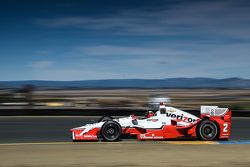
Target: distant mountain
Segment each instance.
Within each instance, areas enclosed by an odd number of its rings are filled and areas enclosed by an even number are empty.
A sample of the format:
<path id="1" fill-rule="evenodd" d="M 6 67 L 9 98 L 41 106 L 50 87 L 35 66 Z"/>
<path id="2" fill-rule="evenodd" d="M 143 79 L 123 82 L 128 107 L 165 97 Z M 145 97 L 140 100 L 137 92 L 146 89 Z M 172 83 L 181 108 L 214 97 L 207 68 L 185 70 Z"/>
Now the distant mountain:
<path id="1" fill-rule="evenodd" d="M 38 80 L 16 81 L 0 81 L 0 88 L 19 88 L 25 85 L 32 85 L 36 87 L 57 88 L 250 88 L 250 79 L 234 78 L 221 79 L 205 78 L 169 78 L 167 79 L 119 79 L 97 80 L 92 80 L 70 81 L 52 81 Z"/>

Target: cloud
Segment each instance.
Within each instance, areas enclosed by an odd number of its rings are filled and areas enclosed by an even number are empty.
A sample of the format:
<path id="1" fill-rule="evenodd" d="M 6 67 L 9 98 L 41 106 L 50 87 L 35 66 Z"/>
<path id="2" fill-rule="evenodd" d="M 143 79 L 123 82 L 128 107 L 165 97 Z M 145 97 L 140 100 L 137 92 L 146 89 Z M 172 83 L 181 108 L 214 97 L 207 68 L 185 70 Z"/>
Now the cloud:
<path id="1" fill-rule="evenodd" d="M 34 74 L 33 79 L 61 80 L 72 80 L 105 79 L 109 79 L 116 78 L 120 79 L 125 78 L 157 78 L 180 77 L 213 77 L 217 78 L 236 77 L 234 76 L 249 78 L 249 64 L 250 60 L 249 53 L 250 43 L 228 43 L 222 44 L 192 41 L 180 40 L 174 42 L 170 41 L 151 43 L 151 45 L 141 43 L 140 46 L 128 45 L 106 45 L 76 46 L 72 48 L 69 48 L 70 56 L 65 55 L 56 60 L 56 62 L 46 60 L 33 62 L 31 66 Z"/>
<path id="2" fill-rule="evenodd" d="M 30 66 L 35 69 L 46 69 L 52 67 L 52 65 L 55 63 L 52 61 L 34 61 L 36 62 L 32 62 L 32 64 Z"/>
<path id="3" fill-rule="evenodd" d="M 73 47 L 70 53 L 77 59 L 66 62 L 71 65 L 60 67 L 51 67 L 46 70 L 40 70 L 39 74 L 47 79 L 56 77 L 62 81 L 65 77 L 69 80 L 82 79 L 130 78 L 156 78 L 179 77 L 209 77 L 222 78 L 235 76 L 249 78 L 249 65 L 250 58 L 249 54 L 250 42 L 250 17 L 249 2 L 245 0 L 222 0 L 218 1 L 180 1 L 180 3 L 170 4 L 151 8 L 129 9 L 114 13 L 99 15 L 86 16 L 82 15 L 76 16 L 66 16 L 51 18 L 44 18 L 36 19 L 36 24 L 53 29 L 63 29 L 71 32 L 77 29 L 84 35 L 93 33 L 93 43 L 88 44 L 80 43 Z M 100 40 L 96 32 L 100 32 L 101 36 L 105 34 L 111 39 Z"/>
<path id="4" fill-rule="evenodd" d="M 40 55 L 48 55 L 52 52 L 48 50 L 39 50 L 35 52 L 35 54 Z"/>
<path id="5" fill-rule="evenodd" d="M 170 6 L 166 5 L 162 6 L 157 9 L 153 8 L 149 10 L 142 9 L 126 10 L 110 15 L 98 16 L 73 16 L 53 18 L 45 18 L 37 19 L 35 22 L 43 26 L 54 28 L 75 28 L 102 31 L 111 31 L 111 34 L 122 35 L 128 35 L 159 36 L 163 35 L 172 36 L 194 36 L 207 37 L 207 38 L 224 36 L 230 38 L 250 38 L 250 34 L 249 30 L 250 26 L 250 18 L 249 3 L 244 0 L 240 0 L 236 1 L 232 0 L 223 0 L 219 1 L 186 1 Z"/>
<path id="6" fill-rule="evenodd" d="M 176 50 L 165 47 L 158 47 L 154 46 L 148 47 L 138 47 L 126 46 L 108 45 L 96 45 L 98 46 L 79 47 L 77 48 L 80 50 L 84 53 L 91 55 L 123 55 L 127 56 L 131 55 L 136 56 L 160 56 L 158 55 L 164 56 L 168 56 L 166 55 L 173 56 L 184 55 L 187 53 L 185 52 L 180 50 Z"/>

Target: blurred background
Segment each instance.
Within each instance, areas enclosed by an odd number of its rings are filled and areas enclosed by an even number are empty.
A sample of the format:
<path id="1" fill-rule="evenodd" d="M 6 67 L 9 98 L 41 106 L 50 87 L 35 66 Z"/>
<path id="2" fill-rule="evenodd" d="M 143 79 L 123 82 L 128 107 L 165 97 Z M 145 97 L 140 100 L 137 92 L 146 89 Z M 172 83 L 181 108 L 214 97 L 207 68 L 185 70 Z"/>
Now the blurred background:
<path id="1" fill-rule="evenodd" d="M 186 110 L 199 110 L 201 105 L 217 105 L 223 107 L 228 107 L 234 110 L 250 110 L 250 89 L 242 89 L 236 88 L 232 89 L 226 88 L 155 88 L 104 88 L 100 86 L 99 88 L 55 87 L 40 87 L 32 85 L 23 85 L 18 88 L 2 88 L 0 91 L 0 109 L 70 109 L 126 109 L 156 110 L 160 102 L 163 102 L 167 105 Z"/>
<path id="2" fill-rule="evenodd" d="M 229 107 L 235 110 L 250 110 L 250 75 L 249 71 L 250 53 L 250 18 L 249 1 L 243 0 L 222 0 L 214 1 L 206 0 L 202 1 L 192 0 L 160 0 L 156 1 L 148 0 L 139 1 L 129 0 L 124 1 L 110 0 L 52 0 L 35 1 L 25 0 L 0 0 L 0 110 L 17 109 L 112 109 L 139 109 L 144 110 L 157 108 L 158 101 L 163 101 L 169 105 L 183 109 L 192 110 L 199 110 L 200 105 L 216 105 Z"/>

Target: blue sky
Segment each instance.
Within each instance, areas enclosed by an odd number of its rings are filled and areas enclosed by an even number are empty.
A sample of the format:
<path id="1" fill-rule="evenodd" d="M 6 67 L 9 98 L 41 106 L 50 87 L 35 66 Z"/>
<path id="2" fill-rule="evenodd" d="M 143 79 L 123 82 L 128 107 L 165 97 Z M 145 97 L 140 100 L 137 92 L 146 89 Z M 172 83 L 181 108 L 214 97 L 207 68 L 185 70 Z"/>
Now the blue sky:
<path id="1" fill-rule="evenodd" d="M 0 80 L 76 80 L 142 78 L 202 77 L 224 78 L 235 77 L 250 78 L 250 2 L 246 0 L 169 0 L 125 0 L 84 0 L 80 1 L 74 0 L 40 0 L 34 1 L 20 0 L 0 0 Z"/>

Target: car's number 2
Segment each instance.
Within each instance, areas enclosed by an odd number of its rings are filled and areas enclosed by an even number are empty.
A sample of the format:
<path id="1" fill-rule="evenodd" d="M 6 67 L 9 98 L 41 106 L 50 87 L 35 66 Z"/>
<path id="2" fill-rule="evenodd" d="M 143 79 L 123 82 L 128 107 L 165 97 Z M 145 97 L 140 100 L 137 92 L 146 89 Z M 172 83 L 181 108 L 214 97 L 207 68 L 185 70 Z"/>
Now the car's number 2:
<path id="1" fill-rule="evenodd" d="M 223 132 L 228 132 L 228 125 L 229 124 L 225 123 L 223 125 Z"/>

